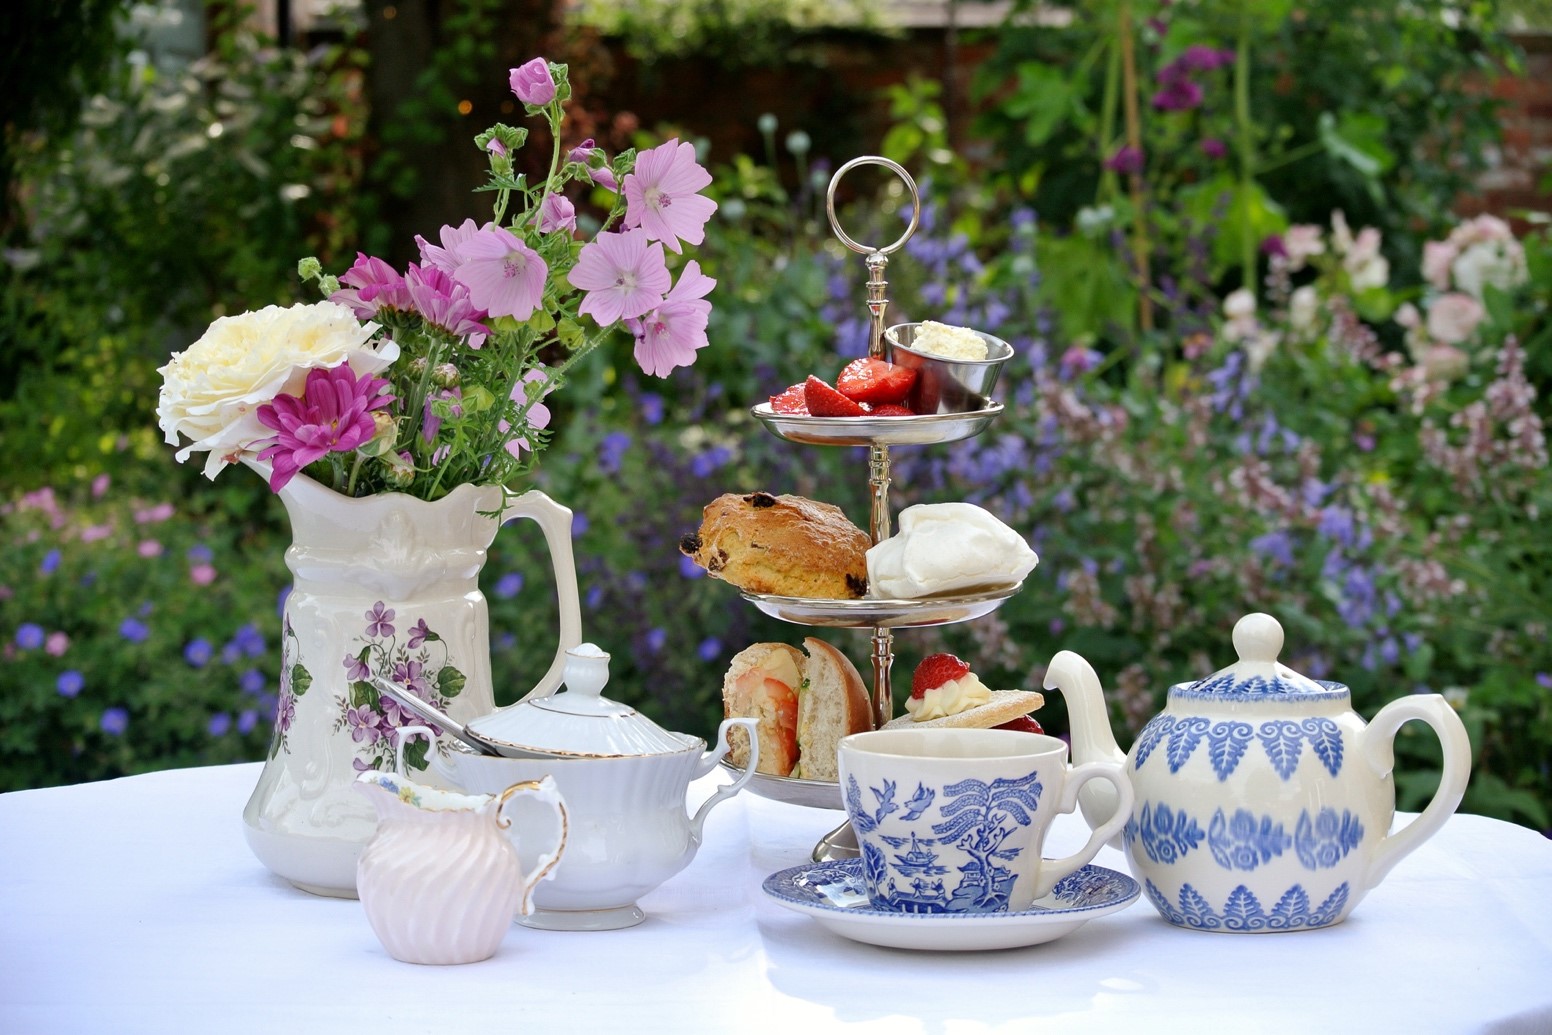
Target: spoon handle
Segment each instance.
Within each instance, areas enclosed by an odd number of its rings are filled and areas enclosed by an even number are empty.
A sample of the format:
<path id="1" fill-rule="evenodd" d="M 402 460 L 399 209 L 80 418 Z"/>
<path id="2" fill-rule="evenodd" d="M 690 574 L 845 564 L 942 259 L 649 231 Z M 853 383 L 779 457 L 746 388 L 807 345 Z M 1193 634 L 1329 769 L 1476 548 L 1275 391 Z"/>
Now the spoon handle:
<path id="1" fill-rule="evenodd" d="M 371 683 L 378 691 L 390 697 L 421 720 L 450 733 L 460 741 L 482 754 L 492 755 L 497 754 L 492 747 L 473 735 L 460 723 L 415 695 L 407 688 L 380 676 L 372 676 Z"/>

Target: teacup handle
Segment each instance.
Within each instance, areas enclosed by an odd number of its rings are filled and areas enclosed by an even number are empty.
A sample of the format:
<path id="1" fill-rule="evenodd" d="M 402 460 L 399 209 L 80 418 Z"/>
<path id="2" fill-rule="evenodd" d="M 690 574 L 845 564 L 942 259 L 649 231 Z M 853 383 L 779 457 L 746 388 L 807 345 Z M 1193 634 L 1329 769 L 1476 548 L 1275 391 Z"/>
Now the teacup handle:
<path id="1" fill-rule="evenodd" d="M 395 747 L 395 774 L 401 779 L 408 779 L 405 769 L 405 744 L 412 737 L 417 735 L 424 736 L 430 745 L 434 748 L 436 735 L 430 727 L 423 725 L 406 725 L 395 729 L 393 734 Z"/>
<path id="2" fill-rule="evenodd" d="M 703 755 L 693 778 L 699 778 L 709 772 L 730 750 L 728 735 L 732 726 L 742 726 L 747 732 L 750 743 L 750 751 L 748 763 L 742 774 L 732 783 L 719 787 L 717 791 L 703 803 L 690 820 L 690 833 L 693 843 L 699 844 L 705 818 L 713 806 L 737 793 L 746 785 L 756 772 L 759 748 L 756 719 L 744 717 L 726 719 L 720 724 L 718 739 L 714 749 Z"/>
<path id="3" fill-rule="evenodd" d="M 515 516 L 532 520 L 539 525 L 545 538 L 556 582 L 559 619 L 559 643 L 552 663 L 540 681 L 519 700 L 551 696 L 561 684 L 567 652 L 582 643 L 582 632 L 579 597 L 572 541 L 573 512 L 538 490 L 531 490 L 509 500 L 502 516 L 503 521 Z"/>
<path id="4" fill-rule="evenodd" d="M 551 876 L 565 849 L 569 834 L 569 820 L 564 801 L 553 778 L 547 775 L 539 779 L 523 781 L 509 786 L 497 798 L 497 825 L 504 830 L 510 828 L 512 820 L 501 811 L 514 798 L 521 795 L 531 796 L 539 802 L 550 807 L 556 818 L 558 826 L 558 837 L 552 850 L 539 856 L 532 870 L 522 877 L 522 896 L 518 909 L 518 915 L 527 916 L 533 912 L 532 891 L 539 882 Z"/>
<path id="5" fill-rule="evenodd" d="M 1122 829 L 1131 814 L 1134 798 L 1132 786 L 1121 767 L 1112 763 L 1092 762 L 1070 768 L 1057 811 L 1070 814 L 1078 805 L 1079 790 L 1093 779 L 1103 779 L 1116 789 L 1117 808 L 1114 814 L 1102 824 L 1092 829 L 1088 841 L 1078 852 L 1059 859 L 1042 861 L 1030 900 L 1017 908 L 1027 908 L 1030 903 L 1047 895 L 1058 881 L 1092 860 L 1102 846 Z M 1010 903 L 1011 910 L 1016 904 Z"/>
<path id="6" fill-rule="evenodd" d="M 1382 838 L 1377 847 L 1366 880 L 1367 889 L 1376 886 L 1402 858 L 1435 833 L 1456 810 L 1465 792 L 1471 766 L 1471 744 L 1463 722 L 1441 694 L 1423 694 L 1400 698 L 1383 707 L 1359 736 L 1359 749 L 1373 774 L 1382 779 L 1390 776 L 1394 768 L 1394 740 L 1401 725 L 1415 719 L 1424 722 L 1432 728 L 1441 742 L 1443 763 L 1439 786 L 1430 802 L 1418 816 L 1403 828 Z"/>

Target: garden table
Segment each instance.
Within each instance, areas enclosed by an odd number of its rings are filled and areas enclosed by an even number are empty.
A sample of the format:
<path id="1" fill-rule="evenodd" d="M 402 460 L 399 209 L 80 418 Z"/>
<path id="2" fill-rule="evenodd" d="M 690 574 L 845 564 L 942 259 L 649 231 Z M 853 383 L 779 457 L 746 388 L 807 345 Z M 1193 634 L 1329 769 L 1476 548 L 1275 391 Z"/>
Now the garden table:
<path id="1" fill-rule="evenodd" d="M 879 948 L 847 940 L 769 899 L 760 888 L 765 875 L 801 863 L 842 814 L 741 795 L 710 813 L 704 847 L 686 870 L 640 901 L 648 919 L 630 930 L 563 934 L 513 926 L 494 959 L 444 969 L 401 964 L 383 952 L 358 902 L 313 897 L 272 876 L 249 854 L 239 815 L 260 768 L 245 764 L 169 771 L 98 783 L 0 794 L 0 1032 L 408 1032 L 412 1031 L 904 1033 L 1187 1031 L 1552 1033 L 1552 841 L 1509 823 L 1461 814 L 1397 867 L 1343 925 L 1312 932 L 1242 936 L 1181 931 L 1167 925 L 1144 899 L 1047 944 L 994 952 L 944 953 Z M 1062 815 L 1047 842 L 1047 853 L 1074 851 L 1086 835 L 1080 819 Z M 690 786 L 693 801 L 726 776 L 718 771 Z M 1124 871 L 1122 854 L 1106 847 L 1095 863 Z"/>

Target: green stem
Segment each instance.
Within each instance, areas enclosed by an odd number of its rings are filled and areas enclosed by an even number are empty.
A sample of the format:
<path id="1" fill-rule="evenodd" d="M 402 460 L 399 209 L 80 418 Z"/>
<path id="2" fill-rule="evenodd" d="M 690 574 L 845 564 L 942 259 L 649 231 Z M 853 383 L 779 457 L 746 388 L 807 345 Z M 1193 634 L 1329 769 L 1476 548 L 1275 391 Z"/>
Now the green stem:
<path id="1" fill-rule="evenodd" d="M 363 457 L 359 451 L 353 453 L 353 459 L 348 479 L 346 495 L 350 497 L 354 497 L 358 477 L 363 461 Z"/>
<path id="2" fill-rule="evenodd" d="M 1109 157 L 1115 134 L 1116 113 L 1119 105 L 1122 68 L 1120 35 L 1119 30 L 1108 46 L 1108 59 L 1098 132 L 1097 150 L 1101 164 L 1101 177 L 1096 203 L 1119 193 L 1119 181 L 1116 173 L 1104 165 Z"/>
<path id="3" fill-rule="evenodd" d="M 1251 190 L 1254 183 L 1255 159 L 1253 132 L 1250 111 L 1250 0 L 1241 0 L 1240 23 L 1236 52 L 1234 95 L 1235 115 L 1240 165 L 1240 186 L 1239 195 L 1241 226 L 1241 256 L 1243 286 L 1255 292 L 1256 248 L 1253 223 L 1249 217 Z"/>
<path id="4" fill-rule="evenodd" d="M 545 201 L 550 196 L 560 162 L 561 150 L 561 126 L 562 114 L 559 100 L 551 102 L 546 111 L 546 116 L 549 122 L 552 136 L 552 154 L 551 163 L 539 201 L 531 215 L 535 228 L 539 226 Z"/>

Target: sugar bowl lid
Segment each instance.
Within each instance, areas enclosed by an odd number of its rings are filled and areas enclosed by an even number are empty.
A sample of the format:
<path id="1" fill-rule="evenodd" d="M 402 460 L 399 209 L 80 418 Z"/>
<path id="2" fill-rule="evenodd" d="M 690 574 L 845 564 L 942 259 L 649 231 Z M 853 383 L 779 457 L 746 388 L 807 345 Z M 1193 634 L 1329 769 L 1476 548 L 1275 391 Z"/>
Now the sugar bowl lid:
<path id="1" fill-rule="evenodd" d="M 550 696 L 525 700 L 469 722 L 468 729 L 510 753 L 546 757 L 620 757 L 681 753 L 694 745 L 692 738 L 665 730 L 634 708 L 600 696 L 608 679 L 610 655 L 591 643 L 583 643 L 567 651 L 563 675 L 564 689 Z"/>
<path id="2" fill-rule="evenodd" d="M 1251 613 L 1240 618 L 1233 629 L 1232 640 L 1239 658 L 1237 662 L 1195 682 L 1180 684 L 1170 690 L 1171 697 L 1222 699 L 1290 699 L 1335 698 L 1349 695 L 1348 688 L 1339 684 L 1317 681 L 1276 661 L 1284 643 L 1284 632 L 1279 622 L 1269 614 Z"/>

